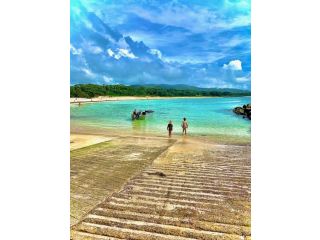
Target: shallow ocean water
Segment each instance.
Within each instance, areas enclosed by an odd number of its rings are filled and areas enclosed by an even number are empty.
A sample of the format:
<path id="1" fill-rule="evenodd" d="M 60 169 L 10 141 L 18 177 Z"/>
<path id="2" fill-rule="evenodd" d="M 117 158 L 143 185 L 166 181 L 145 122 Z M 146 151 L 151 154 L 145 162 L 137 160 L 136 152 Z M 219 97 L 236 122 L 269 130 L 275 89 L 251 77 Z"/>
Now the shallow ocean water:
<path id="1" fill-rule="evenodd" d="M 186 117 L 189 124 L 188 133 L 199 136 L 222 135 L 245 137 L 250 137 L 250 132 L 251 122 L 233 113 L 232 109 L 237 106 L 241 106 L 251 102 L 251 97 L 225 97 L 221 98 L 178 98 L 172 99 L 150 100 L 111 101 L 83 104 L 79 106 L 76 104 L 71 104 L 70 110 L 71 118 L 71 124 L 79 126 L 83 126 L 124 131 L 129 133 L 154 134 L 166 134 L 166 128 L 169 120 L 173 120 L 174 129 L 174 133 L 180 133 L 182 118 Z M 145 110 L 149 109 L 154 110 L 154 113 L 150 114 L 143 120 L 131 121 L 131 114 L 134 109 L 141 110 Z"/>

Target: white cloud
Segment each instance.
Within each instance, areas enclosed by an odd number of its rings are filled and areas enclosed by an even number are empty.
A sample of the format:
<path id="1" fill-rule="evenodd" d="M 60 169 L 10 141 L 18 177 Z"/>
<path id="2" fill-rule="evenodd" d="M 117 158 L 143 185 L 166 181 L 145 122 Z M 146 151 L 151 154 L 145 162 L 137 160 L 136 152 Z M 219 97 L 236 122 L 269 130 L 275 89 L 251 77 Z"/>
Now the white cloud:
<path id="1" fill-rule="evenodd" d="M 84 24 L 88 29 L 93 30 L 94 30 L 92 23 L 85 19 L 83 20 L 82 20 Z"/>
<path id="2" fill-rule="evenodd" d="M 103 52 L 103 49 L 101 47 L 97 46 L 95 42 L 88 40 L 84 40 L 82 43 L 82 48 L 93 54 L 99 54 Z"/>
<path id="3" fill-rule="evenodd" d="M 119 54 L 115 54 L 114 57 L 115 59 L 119 60 L 121 57 L 121 55 Z"/>
<path id="4" fill-rule="evenodd" d="M 113 78 L 112 77 L 104 76 L 103 75 L 103 79 L 105 83 L 112 83 L 113 82 Z"/>
<path id="5" fill-rule="evenodd" d="M 153 48 L 161 47 L 161 46 L 165 47 L 171 44 L 178 43 L 182 41 L 184 41 L 189 37 L 184 33 L 175 31 L 163 32 L 160 34 L 156 32 L 141 30 L 132 30 L 130 31 L 125 31 L 126 35 L 130 36 L 133 40 L 138 42 L 143 41 L 148 47 Z"/>
<path id="6" fill-rule="evenodd" d="M 139 58 L 135 56 L 130 50 L 126 49 L 118 48 L 118 52 L 117 53 L 113 51 L 110 49 L 107 50 L 108 55 L 111 57 L 113 57 L 118 60 L 122 57 L 131 58 L 129 59 L 134 59 Z"/>
<path id="7" fill-rule="evenodd" d="M 248 37 L 242 37 L 236 36 L 232 38 L 227 41 L 224 41 L 218 44 L 222 47 L 233 47 L 245 44 L 250 44 L 250 38 Z"/>
<path id="8" fill-rule="evenodd" d="M 235 27 L 250 26 L 250 0 L 240 1 L 232 1 L 224 0 L 222 6 L 210 7 L 203 7 L 196 4 L 188 5 L 190 4 L 175 4 L 171 2 L 167 4 L 162 4 L 154 8 L 153 10 L 149 9 L 147 10 L 136 6 L 130 8 L 129 12 L 133 13 L 154 23 L 165 25 L 178 27 L 187 29 L 192 32 L 196 33 L 203 32 L 207 32 L 216 29 L 231 29 Z"/>
<path id="9" fill-rule="evenodd" d="M 70 48 L 70 50 L 73 55 L 81 55 L 82 54 L 82 50 L 80 47 L 79 49 L 75 48 L 71 43 Z"/>
<path id="10" fill-rule="evenodd" d="M 95 77 L 95 75 L 90 69 L 86 68 L 81 68 L 81 69 L 87 76 L 91 77 Z"/>
<path id="11" fill-rule="evenodd" d="M 216 18 L 215 13 L 207 9 L 203 8 L 191 8 L 185 5 L 174 6 L 170 5 L 165 5 L 164 5 L 153 11 L 148 10 L 138 7 L 133 7 L 130 11 L 137 15 L 150 21 L 156 23 L 178 27 L 186 28 L 194 32 L 203 32 L 209 29 L 212 29 L 212 26 Z"/>
<path id="12" fill-rule="evenodd" d="M 124 57 L 127 57 L 132 59 L 137 58 L 132 52 L 131 54 L 131 51 L 127 49 L 121 49 L 120 47 L 118 54 L 119 54 Z"/>
<path id="13" fill-rule="evenodd" d="M 155 55 L 160 59 L 162 59 L 162 54 L 160 50 L 156 49 L 152 49 L 148 50 L 148 52 L 154 55 Z"/>
<path id="14" fill-rule="evenodd" d="M 250 15 L 241 15 L 243 16 L 239 16 L 232 18 L 234 19 L 225 20 L 221 20 L 216 22 L 215 27 L 225 29 L 231 29 L 237 27 L 250 26 L 251 22 Z"/>
<path id="15" fill-rule="evenodd" d="M 110 57 L 112 57 L 116 54 L 110 49 L 108 49 L 107 52 Z"/>
<path id="16" fill-rule="evenodd" d="M 219 78 L 213 77 L 205 77 L 203 80 L 203 82 L 199 82 L 199 86 L 201 87 L 210 88 L 233 88 L 234 86 L 230 83 L 226 82 Z"/>
<path id="17" fill-rule="evenodd" d="M 223 69 L 229 70 L 240 71 L 242 70 L 242 65 L 240 60 L 234 60 L 230 61 L 228 64 L 224 64 L 223 66 Z"/>
<path id="18" fill-rule="evenodd" d="M 88 47 L 88 49 L 91 53 L 95 54 L 99 54 L 103 52 L 102 48 L 101 48 L 97 46 L 92 46 L 92 45 Z"/>
<path id="19" fill-rule="evenodd" d="M 250 81 L 250 78 L 246 76 L 244 77 L 237 77 L 235 80 L 238 82 L 246 82 Z"/>
<path id="20" fill-rule="evenodd" d="M 206 52 L 202 53 L 198 53 L 193 55 L 187 54 L 183 54 L 175 56 L 165 57 L 164 56 L 162 60 L 168 63 L 172 63 L 189 64 L 197 64 L 208 63 L 212 63 L 216 61 L 226 57 L 225 53 L 221 52 Z"/>

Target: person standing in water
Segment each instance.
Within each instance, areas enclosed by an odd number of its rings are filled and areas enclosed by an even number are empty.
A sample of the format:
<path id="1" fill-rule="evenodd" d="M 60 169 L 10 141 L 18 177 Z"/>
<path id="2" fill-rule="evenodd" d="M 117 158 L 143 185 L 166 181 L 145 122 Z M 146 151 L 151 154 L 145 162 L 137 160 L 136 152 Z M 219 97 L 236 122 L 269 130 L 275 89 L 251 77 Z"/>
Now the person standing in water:
<path id="1" fill-rule="evenodd" d="M 168 134 L 169 132 L 169 136 L 170 138 L 173 130 L 173 125 L 171 120 L 170 120 L 167 126 Z"/>
<path id="2" fill-rule="evenodd" d="M 182 125 L 181 123 L 182 130 L 183 132 L 181 133 L 186 135 L 187 133 L 187 131 L 186 131 L 188 127 L 188 121 L 187 123 L 186 118 L 183 118 Z"/>

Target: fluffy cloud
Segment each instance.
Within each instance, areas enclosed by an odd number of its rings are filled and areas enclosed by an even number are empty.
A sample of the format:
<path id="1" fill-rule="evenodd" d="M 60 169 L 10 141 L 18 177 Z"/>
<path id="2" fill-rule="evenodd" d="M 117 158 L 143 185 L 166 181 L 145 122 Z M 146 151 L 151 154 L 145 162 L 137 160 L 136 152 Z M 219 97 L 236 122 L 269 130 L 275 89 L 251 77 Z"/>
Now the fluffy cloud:
<path id="1" fill-rule="evenodd" d="M 102 77 L 105 83 L 108 84 L 113 83 L 113 78 L 112 77 L 104 76 Z"/>
<path id="2" fill-rule="evenodd" d="M 91 45 L 87 47 L 88 51 L 94 54 L 99 54 L 103 52 L 102 48 L 101 48 L 97 46 L 96 46 Z"/>
<path id="3" fill-rule="evenodd" d="M 237 71 L 241 71 L 242 69 L 242 64 L 240 60 L 234 60 L 230 61 L 228 64 L 224 64 L 223 66 L 223 69 Z"/>
<path id="4" fill-rule="evenodd" d="M 233 88 L 234 86 L 232 84 L 225 81 L 221 79 L 213 77 L 205 77 L 201 83 L 200 83 L 199 87 L 210 88 Z"/>
<path id="5" fill-rule="evenodd" d="M 95 77 L 95 75 L 90 69 L 86 68 L 81 68 L 81 71 L 85 73 L 88 77 L 93 77 L 91 78 Z"/>
<path id="6" fill-rule="evenodd" d="M 130 59 L 139 58 L 135 56 L 130 50 L 126 49 L 119 49 L 119 50 L 118 54 L 123 57 L 132 58 Z"/>
<path id="7" fill-rule="evenodd" d="M 148 52 L 154 55 L 155 55 L 160 59 L 162 59 L 162 54 L 160 50 L 156 49 L 150 49 Z"/>
<path id="8" fill-rule="evenodd" d="M 206 87 L 215 87 L 250 88 L 251 59 L 250 54 L 250 14 L 246 14 L 250 8 L 250 2 L 241 0 L 203 1 L 164 0 L 160 5 L 158 1 L 136 1 L 110 0 L 107 5 L 104 1 L 96 1 L 78 0 L 86 3 L 77 16 L 71 22 L 70 70 L 71 83 L 126 84 L 185 84 Z M 71 16 L 75 16 L 71 8 Z"/>
<path id="9" fill-rule="evenodd" d="M 108 49 L 107 52 L 110 57 L 112 57 L 116 54 L 110 49 Z"/>
<path id="10" fill-rule="evenodd" d="M 250 78 L 247 76 L 243 77 L 237 77 L 235 80 L 238 82 L 246 82 L 250 81 Z"/>
<path id="11" fill-rule="evenodd" d="M 221 1 L 216 1 L 212 4 L 205 1 L 193 1 L 190 3 L 187 1 L 179 1 L 176 0 L 172 1 L 164 1 L 160 4 L 151 1 L 147 4 L 135 5 L 131 6 L 127 12 L 137 15 L 142 18 L 149 20 L 151 22 L 174 27 L 184 28 L 194 33 L 201 33 L 219 29 L 219 30 L 228 29 L 250 25 L 250 10 L 251 12 L 250 0 L 243 0 L 231 1 L 227 0 Z"/>
<path id="12" fill-rule="evenodd" d="M 122 57 L 131 58 L 129 59 L 134 59 L 139 58 L 133 54 L 130 50 L 126 49 L 119 48 L 118 47 L 117 52 L 112 51 L 114 50 L 108 49 L 107 52 L 109 56 L 114 58 L 118 60 Z"/>
<path id="13" fill-rule="evenodd" d="M 78 48 L 80 49 L 75 48 L 71 43 L 70 48 L 70 50 L 73 55 L 81 55 L 82 53 L 82 49 Z"/>

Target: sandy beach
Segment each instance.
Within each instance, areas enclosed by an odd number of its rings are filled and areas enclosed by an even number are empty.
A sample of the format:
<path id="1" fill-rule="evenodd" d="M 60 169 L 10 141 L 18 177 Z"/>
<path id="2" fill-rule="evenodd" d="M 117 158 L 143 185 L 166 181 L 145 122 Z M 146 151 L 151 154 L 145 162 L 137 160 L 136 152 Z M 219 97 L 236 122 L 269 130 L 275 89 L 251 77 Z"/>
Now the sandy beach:
<path id="1" fill-rule="evenodd" d="M 109 141 L 113 139 L 112 137 L 107 137 L 99 135 L 85 134 L 76 134 L 76 133 L 70 135 L 70 149 L 71 151 L 77 149 L 100 143 L 103 142 Z"/>
<path id="2" fill-rule="evenodd" d="M 240 144 L 198 137 L 176 135 L 171 138 L 165 136 L 145 135 L 132 135 L 110 130 L 104 131 L 72 128 L 71 141 L 71 239 L 96 239 L 103 236 L 107 236 L 113 239 L 181 239 L 188 236 L 194 239 L 251 239 L 250 218 L 250 146 L 249 142 Z"/>
<path id="3" fill-rule="evenodd" d="M 90 98 L 70 98 L 70 103 L 73 104 L 85 103 L 96 102 L 113 101 L 117 101 L 136 100 L 151 100 L 170 99 L 175 99 L 194 98 L 218 98 L 216 97 L 212 97 L 208 96 L 204 97 L 203 96 L 195 97 L 170 97 L 150 96 L 141 97 L 137 96 L 119 96 L 115 97 L 109 96 L 98 96 L 100 97 Z"/>

